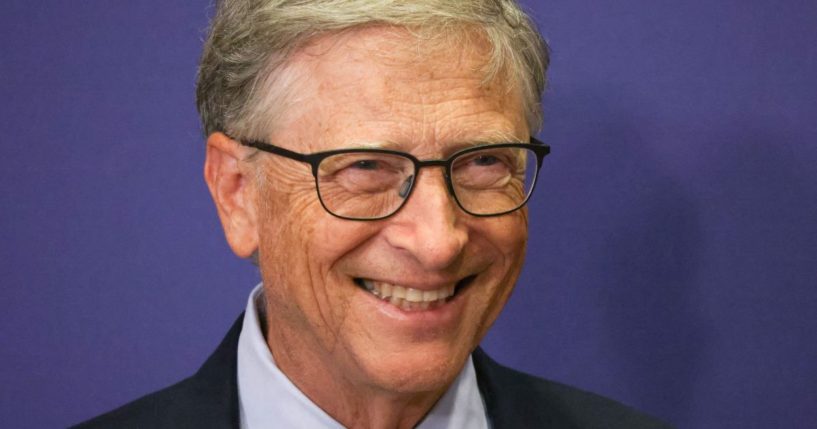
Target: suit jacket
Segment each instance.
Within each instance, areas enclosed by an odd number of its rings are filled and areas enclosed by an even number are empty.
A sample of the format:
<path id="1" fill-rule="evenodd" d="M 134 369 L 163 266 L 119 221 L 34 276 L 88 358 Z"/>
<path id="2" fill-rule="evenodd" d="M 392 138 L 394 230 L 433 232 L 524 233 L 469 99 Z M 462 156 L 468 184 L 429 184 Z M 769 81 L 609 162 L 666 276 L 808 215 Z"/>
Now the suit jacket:
<path id="1" fill-rule="evenodd" d="M 531 376 L 500 365 L 487 356 L 480 348 L 473 355 L 478 384 L 493 429 L 512 428 L 602 428 L 606 429 L 621 428 L 636 429 L 669 428 L 667 425 L 612 400 L 558 383 Z M 76 426 L 82 429 L 105 428 L 239 428 L 239 403 L 237 385 L 237 346 L 243 318 L 243 312 L 216 350 L 194 375 L 174 385 L 136 400 L 117 409 Z"/>

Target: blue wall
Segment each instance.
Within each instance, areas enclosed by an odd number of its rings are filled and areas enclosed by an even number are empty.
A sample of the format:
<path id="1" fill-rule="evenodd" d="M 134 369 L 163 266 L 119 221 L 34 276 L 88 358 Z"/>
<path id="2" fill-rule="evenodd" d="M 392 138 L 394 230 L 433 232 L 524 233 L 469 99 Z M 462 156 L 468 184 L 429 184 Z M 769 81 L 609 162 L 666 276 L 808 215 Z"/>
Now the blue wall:
<path id="1" fill-rule="evenodd" d="M 817 121 L 817 3 L 806 1 L 685 1 L 625 0 L 613 2 L 527 1 L 553 48 L 551 87 L 544 102 L 548 122 L 540 137 L 554 147 L 532 207 L 530 258 L 515 295 L 484 346 L 503 363 L 614 397 L 684 427 L 817 428 Z M 64 427 L 191 374 L 203 361 L 242 307 L 257 277 L 250 265 L 229 253 L 201 177 L 203 146 L 193 102 L 195 68 L 209 9 L 207 2 L 172 1 L 106 2 L 37 2 L 6 0 L 0 19 L 0 364 L 0 419 L 5 427 Z"/>

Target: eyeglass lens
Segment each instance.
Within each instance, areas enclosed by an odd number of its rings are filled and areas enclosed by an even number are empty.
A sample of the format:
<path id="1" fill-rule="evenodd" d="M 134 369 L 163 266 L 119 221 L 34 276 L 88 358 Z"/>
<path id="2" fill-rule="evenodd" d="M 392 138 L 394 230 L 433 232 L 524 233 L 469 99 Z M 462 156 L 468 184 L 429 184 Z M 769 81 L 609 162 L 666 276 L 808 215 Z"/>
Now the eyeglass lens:
<path id="1" fill-rule="evenodd" d="M 373 219 L 387 216 L 400 209 L 408 196 L 416 178 L 415 164 L 410 158 L 396 154 L 373 152 L 352 152 L 333 155 L 324 159 L 319 165 L 316 176 L 319 196 L 325 208 L 337 216 L 356 219 Z M 451 160 L 450 181 L 457 201 L 464 210 L 477 215 L 490 215 L 512 211 L 526 202 L 534 183 L 537 171 L 537 158 L 535 153 L 525 148 L 513 147 L 488 148 L 466 152 Z"/>

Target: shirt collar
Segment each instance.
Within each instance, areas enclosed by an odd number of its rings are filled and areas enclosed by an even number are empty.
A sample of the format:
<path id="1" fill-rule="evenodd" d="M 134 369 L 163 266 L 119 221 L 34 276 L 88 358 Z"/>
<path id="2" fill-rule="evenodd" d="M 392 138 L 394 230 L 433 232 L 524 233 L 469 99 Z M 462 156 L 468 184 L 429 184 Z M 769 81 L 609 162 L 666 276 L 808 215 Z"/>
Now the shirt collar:
<path id="1" fill-rule="evenodd" d="M 340 424 L 304 395 L 277 367 L 265 341 L 261 326 L 264 308 L 263 287 L 260 283 L 250 293 L 239 338 L 237 354 L 238 364 L 237 375 L 241 429 L 253 429 L 273 427 L 292 428 L 305 427 L 327 429 L 344 428 Z M 417 428 L 421 429 L 488 428 L 488 423 L 483 402 L 478 387 L 473 363 L 470 356 L 463 369 L 448 389 Z"/>

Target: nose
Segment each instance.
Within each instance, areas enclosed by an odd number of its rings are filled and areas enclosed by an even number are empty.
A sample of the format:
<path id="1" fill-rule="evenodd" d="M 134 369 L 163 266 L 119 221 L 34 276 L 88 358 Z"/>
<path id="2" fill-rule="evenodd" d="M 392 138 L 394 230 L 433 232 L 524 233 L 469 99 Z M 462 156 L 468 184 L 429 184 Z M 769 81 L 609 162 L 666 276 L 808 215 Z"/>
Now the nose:
<path id="1" fill-rule="evenodd" d="M 420 170 L 409 199 L 397 214 L 392 217 L 383 232 L 387 241 L 391 246 L 407 252 L 425 269 L 438 271 L 452 266 L 460 261 L 465 246 L 469 239 L 468 229 L 462 219 L 466 214 L 460 210 L 448 191 L 441 169 L 433 168 Z"/>

